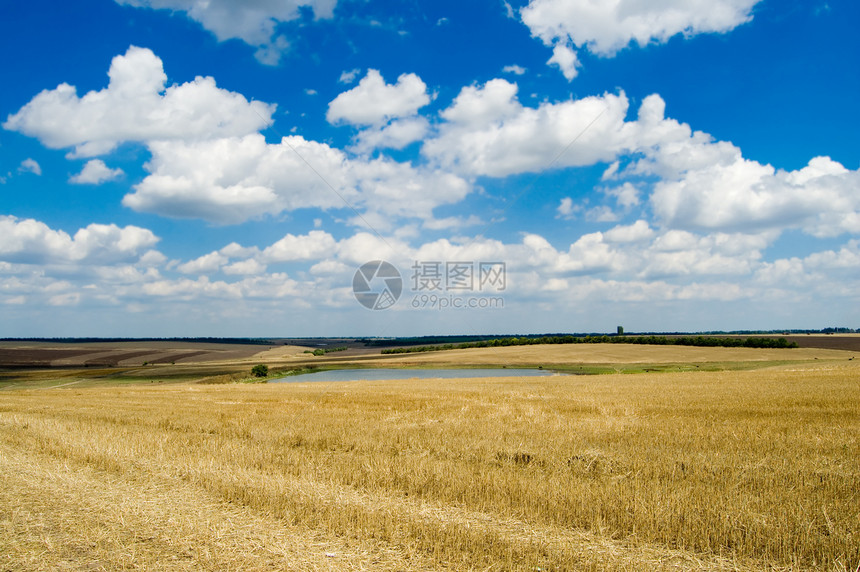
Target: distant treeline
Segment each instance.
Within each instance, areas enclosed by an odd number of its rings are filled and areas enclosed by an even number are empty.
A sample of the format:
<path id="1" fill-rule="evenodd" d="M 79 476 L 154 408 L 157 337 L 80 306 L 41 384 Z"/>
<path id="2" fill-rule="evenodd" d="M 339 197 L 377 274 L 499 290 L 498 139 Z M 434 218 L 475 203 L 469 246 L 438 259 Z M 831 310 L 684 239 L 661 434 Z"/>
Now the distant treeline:
<path id="1" fill-rule="evenodd" d="M 0 341 L 15 341 L 65 343 L 96 343 L 119 342 L 181 342 L 204 343 L 235 344 L 266 345 L 274 345 L 271 339 L 249 338 L 227 338 L 205 337 L 177 337 L 155 338 L 115 338 L 83 337 L 81 338 L 0 338 Z"/>
<path id="2" fill-rule="evenodd" d="M 703 336 L 670 337 L 664 336 L 578 336 L 567 335 L 563 336 L 515 337 L 479 341 L 427 346 L 392 348 L 382 350 L 381 354 L 391 354 L 438 351 L 457 349 L 553 344 L 623 343 L 630 344 L 661 345 L 674 345 L 712 347 L 782 348 L 798 348 L 797 343 L 788 341 L 784 338 L 753 337 L 739 338 L 726 338 Z"/>
<path id="3" fill-rule="evenodd" d="M 612 338 L 616 344 L 619 336 L 615 334 L 609 336 L 599 333 L 544 333 L 542 334 L 507 334 L 485 335 L 451 335 L 387 338 L 362 338 L 355 340 L 369 347 L 416 346 L 445 346 L 467 343 L 513 339 L 543 340 L 549 338 L 560 338 L 567 339 L 572 337 L 581 340 L 585 338 Z M 648 338 L 694 339 L 699 337 L 744 336 L 755 336 L 770 340 L 774 336 L 805 334 L 843 334 L 860 333 L 860 329 L 835 327 L 816 330 L 806 329 L 756 330 L 681 332 L 628 332 L 624 343 L 643 343 L 664 345 L 670 342 L 644 342 L 630 341 L 634 338 Z M 529 343 L 594 343 L 596 342 L 531 342 Z M 733 345 L 733 341 L 718 345 Z"/>
<path id="4" fill-rule="evenodd" d="M 500 335 L 452 335 L 430 336 L 408 337 L 377 339 L 362 339 L 356 340 L 368 347 L 378 347 L 428 345 L 443 345 L 458 344 L 507 339 L 535 339 L 549 337 L 569 336 L 574 334 L 550 334 Z"/>

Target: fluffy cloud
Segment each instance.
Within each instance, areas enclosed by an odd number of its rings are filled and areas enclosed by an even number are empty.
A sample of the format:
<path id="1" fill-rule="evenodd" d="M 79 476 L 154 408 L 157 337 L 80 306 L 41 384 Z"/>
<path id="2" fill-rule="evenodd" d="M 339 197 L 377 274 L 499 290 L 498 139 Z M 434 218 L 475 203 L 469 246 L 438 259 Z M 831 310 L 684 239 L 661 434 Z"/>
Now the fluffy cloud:
<path id="1" fill-rule="evenodd" d="M 860 171 L 851 171 L 827 157 L 813 158 L 806 167 L 795 171 L 784 171 L 743 158 L 738 155 L 732 160 L 703 163 L 657 183 L 650 198 L 652 208 L 661 221 L 669 227 L 706 230 L 739 230 L 800 228 L 807 233 L 819 237 L 837 236 L 843 233 L 860 234 L 860 196 L 856 193 L 860 185 Z M 655 159 L 659 164 L 662 159 L 658 150 Z"/>
<path id="2" fill-rule="evenodd" d="M 278 23 L 291 21 L 300 17 L 300 8 L 306 7 L 312 9 L 317 18 L 331 18 L 338 0 L 283 0 L 279 1 L 257 0 L 238 2 L 231 0 L 116 0 L 119 4 L 156 9 L 165 9 L 184 12 L 193 20 L 198 22 L 217 37 L 219 41 L 231 39 L 239 39 L 258 49 L 255 56 L 261 63 L 272 65 L 277 64 L 281 56 L 290 46 L 284 35 L 275 35 Z"/>
<path id="3" fill-rule="evenodd" d="M 352 83 L 359 74 L 361 70 L 357 68 L 350 70 L 344 70 L 339 77 L 338 83 L 348 84 Z"/>
<path id="4" fill-rule="evenodd" d="M 502 71 L 505 73 L 511 73 L 517 75 L 523 75 L 526 73 L 526 69 L 521 66 L 513 64 L 514 65 L 508 65 L 504 67 Z"/>
<path id="5" fill-rule="evenodd" d="M 551 167 L 571 167 L 611 161 L 622 151 L 638 146 L 638 131 L 634 122 L 625 122 L 628 106 L 627 96 L 609 94 L 556 103 L 545 103 L 536 108 L 523 106 L 517 99 L 517 85 L 502 79 L 494 79 L 484 85 L 464 87 L 451 106 L 440 113 L 445 122 L 438 126 L 438 135 L 425 142 L 421 153 L 446 168 L 467 174 L 500 177 L 518 173 L 541 171 Z"/>
<path id="6" fill-rule="evenodd" d="M 230 257 L 220 252 L 216 251 L 202 256 L 177 266 L 177 271 L 187 274 L 206 274 L 215 272 L 220 270 L 222 266 L 228 263 Z"/>
<path id="7" fill-rule="evenodd" d="M 749 275 L 760 262 L 762 251 L 773 239 L 775 235 L 771 234 L 758 235 L 717 233 L 712 235 L 700 236 L 683 231 L 671 230 L 657 237 L 650 246 L 639 254 L 641 265 L 638 269 L 639 276 L 650 279 L 682 276 L 737 275 Z"/>
<path id="8" fill-rule="evenodd" d="M 41 177 L 42 172 L 41 167 L 38 162 L 31 158 L 27 158 L 21 162 L 18 171 L 24 173 L 31 173 Z"/>
<path id="9" fill-rule="evenodd" d="M 374 226 L 379 230 L 390 230 L 395 220 L 401 218 L 417 218 L 427 222 L 433 219 L 433 211 L 437 206 L 457 203 L 464 199 L 471 189 L 471 185 L 458 176 L 444 171 L 425 168 L 415 168 L 408 164 L 391 161 L 379 158 L 368 162 L 356 161 L 350 164 L 361 193 L 360 205 L 368 212 L 364 214 L 365 220 L 377 213 L 385 218 Z"/>
<path id="10" fill-rule="evenodd" d="M 849 241 L 841 247 L 839 251 L 826 251 L 811 254 L 804 259 L 804 262 L 807 267 L 827 272 L 836 271 L 847 271 L 852 272 L 856 276 L 857 269 L 860 268 L 860 240 L 855 239 Z"/>
<path id="11" fill-rule="evenodd" d="M 605 241 L 602 233 L 598 232 L 584 235 L 571 244 L 567 253 L 560 254 L 554 268 L 559 272 L 567 274 L 595 274 L 605 272 L 617 271 L 628 266 L 626 255 Z"/>
<path id="12" fill-rule="evenodd" d="M 374 125 L 384 123 L 395 118 L 412 116 L 422 107 L 430 102 L 426 84 L 415 74 L 403 74 L 398 77 L 396 84 L 386 84 L 379 71 L 370 68 L 366 75 L 355 88 L 340 94 L 330 102 L 326 118 L 331 123 L 343 122 L 356 125 Z"/>
<path id="13" fill-rule="evenodd" d="M 222 248 L 184 263 L 174 260 L 167 266 L 185 274 L 210 274 L 224 270 L 232 259 L 256 260 L 261 252 L 255 247 L 244 247 L 234 242 Z M 256 266 L 265 270 L 265 264 L 261 263 Z M 250 263 L 244 266 L 250 268 Z"/>
<path id="14" fill-rule="evenodd" d="M 125 173 L 119 168 L 113 169 L 109 168 L 101 159 L 94 159 L 87 162 L 80 173 L 69 178 L 69 182 L 76 184 L 98 184 L 119 178 Z"/>
<path id="15" fill-rule="evenodd" d="M 858 293 L 856 288 L 857 270 L 860 266 L 860 240 L 850 240 L 837 251 L 831 250 L 813 253 L 804 258 L 793 257 L 788 259 L 780 259 L 762 264 L 755 273 L 755 284 L 779 290 L 793 290 L 797 292 L 813 292 L 822 298 L 841 296 L 858 299 Z"/>
<path id="16" fill-rule="evenodd" d="M 336 252 L 338 260 L 354 270 L 358 266 L 370 260 L 381 259 L 397 264 L 409 261 L 412 250 L 407 243 L 391 238 L 386 238 L 366 232 L 358 232 L 352 236 L 338 241 Z"/>
<path id="17" fill-rule="evenodd" d="M 135 187 L 135 191 L 124 197 L 123 204 L 135 210 L 180 218 L 201 218 L 221 224 L 237 223 L 259 216 L 308 207 L 330 208 L 343 206 L 343 202 L 328 186 L 338 189 L 347 201 L 355 200 L 355 191 L 349 188 L 344 168 L 345 158 L 342 153 L 323 144 L 307 141 L 300 137 L 288 137 L 280 144 L 268 145 L 262 135 L 254 134 L 239 138 L 228 138 L 187 143 L 176 141 L 152 142 L 150 146 L 152 157 L 147 166 L 151 174 Z"/>
<path id="18" fill-rule="evenodd" d="M 634 41 L 641 47 L 653 42 L 663 43 L 676 34 L 690 35 L 727 32 L 752 19 L 752 8 L 761 0 L 664 0 L 660 2 L 643 2 L 639 0 L 615 0 L 595 3 L 591 0 L 532 0 L 521 12 L 521 18 L 533 35 L 539 38 L 548 46 L 554 46 L 554 54 L 550 62 L 559 66 L 569 81 L 576 75 L 576 55 L 573 48 L 584 48 L 600 56 L 611 56 Z"/>
<path id="19" fill-rule="evenodd" d="M 335 251 L 336 241 L 328 232 L 314 230 L 303 236 L 288 234 L 262 251 L 260 258 L 268 263 L 322 259 L 330 255 Z"/>
<path id="20" fill-rule="evenodd" d="M 619 206 L 626 209 L 636 206 L 640 204 L 639 191 L 636 186 L 629 182 L 626 182 L 619 187 L 614 187 L 603 189 L 604 194 L 615 198 Z"/>
<path id="21" fill-rule="evenodd" d="M 375 149 L 401 149 L 414 142 L 422 139 L 429 130 L 429 123 L 424 117 L 411 117 L 392 121 L 386 125 L 369 127 L 360 131 L 356 138 L 356 143 L 351 149 L 358 153 L 367 153 Z"/>
<path id="22" fill-rule="evenodd" d="M 565 197 L 560 200 L 559 206 L 556 208 L 557 218 L 560 218 L 569 220 L 574 218 L 576 213 L 583 209 L 580 205 L 574 205 L 573 200 L 569 197 Z"/>
<path id="23" fill-rule="evenodd" d="M 238 261 L 223 267 L 222 270 L 226 275 L 259 275 L 264 273 L 266 269 L 266 265 L 254 259 L 247 259 L 249 260 Z"/>
<path id="24" fill-rule="evenodd" d="M 522 112 L 522 107 L 516 99 L 518 88 L 516 84 L 503 79 L 494 79 L 487 82 L 483 87 L 473 86 L 464 87 L 460 92 L 451 106 L 442 112 L 441 116 L 446 120 L 456 124 L 482 127 L 517 115 Z"/>
<path id="25" fill-rule="evenodd" d="M 428 131 L 430 123 L 424 118 L 417 115 L 417 110 L 431 102 L 424 83 L 416 74 L 402 74 L 398 79 L 396 84 L 387 84 L 377 70 L 371 69 L 355 88 L 340 94 L 330 102 L 326 119 L 331 123 L 345 123 L 363 127 L 356 136 L 351 151 L 358 153 L 368 153 L 376 149 L 401 149 L 413 142 L 422 139 Z"/>
<path id="26" fill-rule="evenodd" d="M 141 251 L 151 245 L 154 237 L 105 225 L 83 228 L 72 238 L 41 223 L 10 218 L 0 221 L 0 237 L 15 237 L 22 245 L 10 247 L 9 240 L 2 242 L 0 260 L 0 301 L 6 308 L 75 305 L 91 308 L 124 305 L 142 310 L 183 307 L 193 314 L 197 304 L 220 299 L 247 311 L 304 311 L 308 292 L 320 293 L 312 305 L 316 321 L 328 311 L 356 309 L 349 286 L 356 267 L 371 259 L 386 259 L 398 265 L 408 286 L 412 264 L 415 260 L 468 261 L 504 261 L 507 265 L 506 307 L 528 302 L 528 307 L 567 308 L 567 317 L 575 317 L 584 304 L 609 311 L 611 304 L 634 302 L 661 304 L 715 300 L 726 302 L 799 299 L 811 291 L 831 305 L 856 299 L 856 270 L 860 256 L 858 240 L 852 240 L 836 250 L 814 253 L 802 259 L 793 258 L 762 262 L 761 251 L 774 241 L 776 234 L 698 234 L 679 230 L 657 231 L 644 220 L 577 237 L 559 249 L 539 234 L 525 234 L 519 242 L 507 243 L 489 239 L 442 239 L 412 245 L 399 239 L 360 232 L 339 240 L 319 229 L 303 235 L 288 234 L 268 247 L 242 246 L 235 243 L 187 262 L 168 265 L 186 276 L 164 274 L 142 263 L 148 255 L 101 256 L 107 250 Z M 307 269 L 294 275 L 266 270 L 276 263 Z M 45 266 L 34 266 L 33 248 L 42 244 Z M 30 250 L 27 265 L 15 260 L 14 253 Z M 74 264 L 98 264 L 85 273 L 75 272 Z M 738 275 L 751 277 L 747 286 L 737 286 Z M 69 258 L 63 266 L 56 263 L 63 257 Z M 219 279 L 207 275 L 220 271 Z M 399 311 L 410 309 L 402 302 Z"/>
<path id="27" fill-rule="evenodd" d="M 605 238 L 608 242 L 615 243 L 626 243 L 639 242 L 650 239 L 654 235 L 654 231 L 650 228 L 647 222 L 643 220 L 637 220 L 634 224 L 626 226 L 617 226 L 604 233 Z"/>
<path id="28" fill-rule="evenodd" d="M 576 52 L 567 46 L 560 44 L 553 47 L 553 55 L 546 63 L 557 66 L 568 81 L 572 81 L 578 74 L 578 69 L 580 65 Z"/>
<path id="29" fill-rule="evenodd" d="M 762 251 L 776 238 L 774 234 L 728 234 L 698 235 L 683 231 L 656 232 L 644 219 L 629 225 L 620 225 L 603 232 L 588 233 L 577 238 L 565 249 L 558 249 L 542 236 L 535 234 L 525 234 L 519 244 L 506 244 L 491 240 L 475 240 L 459 244 L 443 239 L 404 252 L 418 260 L 505 260 L 510 271 L 520 278 L 510 283 L 511 291 L 526 295 L 529 287 L 542 288 L 541 284 L 532 284 L 524 277 L 531 274 L 544 281 L 554 280 L 553 284 L 560 285 L 562 281 L 582 276 L 605 275 L 620 283 L 635 281 L 689 277 L 705 278 L 750 275 L 761 267 Z M 846 261 L 852 258 L 843 254 Z"/>
<path id="30" fill-rule="evenodd" d="M 482 86 L 465 87 L 441 116 L 445 121 L 438 125 L 436 136 L 426 141 L 421 153 L 442 167 L 469 176 L 501 177 L 524 172 L 539 172 L 554 168 L 611 163 L 602 178 L 621 182 L 602 191 L 617 203 L 620 213 L 603 204 L 586 211 L 587 220 L 612 223 L 644 202 L 639 196 L 648 194 L 648 203 L 657 220 L 667 228 L 731 233 L 798 228 L 809 234 L 820 237 L 860 233 L 860 171 L 852 171 L 826 157 L 813 158 L 805 168 L 787 172 L 744 158 L 739 148 L 665 116 L 665 103 L 657 94 L 644 98 L 635 120 L 627 121 L 628 103 L 624 93 L 525 107 L 516 99 L 517 85 L 497 78 Z M 558 218 L 570 218 L 583 207 L 566 198 L 557 207 Z M 634 159 L 622 170 L 619 157 Z"/>
<path id="31" fill-rule="evenodd" d="M 393 217 L 432 218 L 435 206 L 460 201 L 471 188 L 462 178 L 443 172 L 419 168 L 382 158 L 370 160 L 348 158 L 342 151 L 298 136 L 286 137 L 278 144 L 267 144 L 262 135 L 256 134 L 243 137 L 186 143 L 178 142 L 156 142 L 149 144 L 153 155 L 147 167 L 151 173 L 123 199 L 123 204 L 135 210 L 182 218 L 200 218 L 220 224 L 233 224 L 264 215 L 303 208 L 339 209 L 362 208 L 365 221 L 377 215 L 379 230 L 387 230 L 394 222 Z"/>
<path id="32" fill-rule="evenodd" d="M 207 277 L 203 276 L 196 280 L 186 279 L 156 281 L 147 283 L 142 286 L 142 292 L 148 296 L 170 298 L 174 301 L 189 301 L 201 298 L 215 298 L 240 299 L 242 295 L 241 288 L 236 284 L 229 284 L 223 281 L 211 282 Z"/>
<path id="33" fill-rule="evenodd" d="M 613 246 L 605 242 L 601 233 L 581 235 L 566 251 L 556 249 L 542 236 L 535 234 L 525 234 L 520 243 L 507 244 L 494 240 L 473 240 L 457 243 L 444 239 L 425 244 L 412 251 L 413 260 L 440 260 L 457 261 L 466 260 L 479 261 L 496 260 L 505 261 L 508 271 L 521 278 L 526 274 L 534 274 L 546 279 L 559 276 L 573 276 L 611 272 L 622 268 L 626 265 L 625 254 Z M 520 295 L 528 295 L 533 284 L 523 280 L 511 280 L 508 285 L 512 291 Z"/>
<path id="34" fill-rule="evenodd" d="M 664 117 L 665 104 L 659 96 L 651 95 L 642 102 L 637 120 L 624 125 L 629 136 L 627 153 L 641 157 L 622 170 L 614 162 L 604 175 L 606 179 L 657 177 L 649 198 L 650 207 L 660 222 L 668 228 L 704 231 L 734 232 L 779 231 L 797 227 L 812 236 L 825 237 L 860 233 L 860 197 L 855 190 L 860 187 L 860 171 L 852 171 L 827 157 L 814 157 L 805 168 L 794 171 L 785 171 L 744 158 L 740 149 L 729 142 L 715 140 L 708 134 L 693 130 L 687 125 Z M 625 210 L 638 205 L 640 190 L 629 181 L 604 192 L 615 197 Z"/>
<path id="35" fill-rule="evenodd" d="M 261 64 L 274 66 L 280 63 L 282 55 L 289 49 L 290 45 L 285 36 L 281 35 L 271 39 L 270 42 L 259 46 L 254 55 Z"/>
<path id="36" fill-rule="evenodd" d="M 0 260 L 8 262 L 27 264 L 111 264 L 124 261 L 139 261 L 159 240 L 151 231 L 131 225 L 121 228 L 115 225 L 91 224 L 77 231 L 73 237 L 61 230 L 52 229 L 42 222 L 31 219 L 19 219 L 13 216 L 0 216 Z"/>
<path id="37" fill-rule="evenodd" d="M 466 217 L 455 216 L 438 219 L 434 219 L 426 220 L 423 225 L 423 228 L 434 230 L 447 230 L 486 224 L 481 218 L 475 215 L 470 215 Z"/>
<path id="38" fill-rule="evenodd" d="M 219 89 L 212 77 L 197 77 L 194 81 L 165 88 L 166 78 L 161 60 L 148 49 L 131 46 L 125 54 L 113 58 L 109 72 L 110 81 L 107 88 L 78 97 L 75 87 L 65 83 L 54 89 L 41 92 L 3 124 L 4 128 L 38 138 L 46 146 L 56 149 L 74 147 L 74 157 L 91 157 L 109 152 L 123 141 L 145 142 L 155 140 L 185 140 L 246 135 L 271 125 L 275 107 L 259 102 L 250 102 L 240 94 Z"/>

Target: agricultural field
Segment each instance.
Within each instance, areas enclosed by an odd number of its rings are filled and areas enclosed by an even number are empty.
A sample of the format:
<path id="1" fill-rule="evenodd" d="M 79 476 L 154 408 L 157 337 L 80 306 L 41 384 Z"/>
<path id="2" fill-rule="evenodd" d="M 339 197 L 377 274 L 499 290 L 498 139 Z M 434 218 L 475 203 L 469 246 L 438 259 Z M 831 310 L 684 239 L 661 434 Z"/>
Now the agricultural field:
<path id="1" fill-rule="evenodd" d="M 290 346 L 275 347 L 271 345 L 212 343 L 169 341 L 66 342 L 22 341 L 0 341 L 0 367 L 34 367 L 38 366 L 53 367 L 99 367 L 136 366 L 162 364 L 212 362 L 242 362 L 254 356 L 271 354 L 280 355 L 300 352 L 301 348 Z"/>
<path id="2" fill-rule="evenodd" d="M 0 570 L 86 569 L 235 570 L 857 570 L 860 558 L 860 362 L 852 351 L 808 348 L 785 350 L 605 345 L 601 346 L 527 346 L 392 356 L 323 356 L 315 362 L 300 349 L 261 348 L 232 365 L 238 371 L 264 356 L 274 370 L 311 364 L 422 367 L 445 365 L 541 366 L 567 371 L 590 367 L 614 373 L 523 378 L 409 380 L 379 382 L 230 384 L 229 361 L 166 363 L 102 374 L 71 381 L 41 379 L 37 369 L 0 382 Z"/>
<path id="3" fill-rule="evenodd" d="M 289 345 L 236 344 L 171 341 L 55 342 L 7 341 L 0 343 L 0 391 L 15 388 L 40 387 L 114 385 L 119 383 L 162 382 L 193 382 L 215 376 L 228 376 L 249 370 L 256 362 L 289 363 L 308 356 L 303 352 L 308 348 Z"/>

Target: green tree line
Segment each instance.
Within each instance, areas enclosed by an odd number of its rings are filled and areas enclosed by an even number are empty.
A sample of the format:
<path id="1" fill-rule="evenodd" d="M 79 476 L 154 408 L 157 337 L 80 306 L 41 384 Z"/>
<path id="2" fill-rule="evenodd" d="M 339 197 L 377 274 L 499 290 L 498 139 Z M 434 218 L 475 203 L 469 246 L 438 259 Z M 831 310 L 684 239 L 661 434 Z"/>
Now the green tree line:
<path id="1" fill-rule="evenodd" d="M 617 343 L 655 345 L 673 345 L 711 347 L 783 348 L 798 348 L 797 342 L 788 342 L 785 338 L 755 337 L 727 337 L 693 336 L 672 337 L 664 336 L 577 336 L 566 335 L 560 336 L 526 337 L 512 337 L 463 343 L 382 349 L 381 354 L 393 354 L 451 350 L 458 349 L 534 345 L 557 344 Z"/>

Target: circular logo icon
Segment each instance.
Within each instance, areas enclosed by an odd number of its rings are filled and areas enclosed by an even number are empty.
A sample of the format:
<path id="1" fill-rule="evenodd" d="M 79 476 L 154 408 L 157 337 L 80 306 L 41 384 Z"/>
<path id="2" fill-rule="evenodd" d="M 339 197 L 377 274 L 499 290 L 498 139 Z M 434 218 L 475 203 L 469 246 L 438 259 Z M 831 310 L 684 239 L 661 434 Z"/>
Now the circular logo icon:
<path id="1" fill-rule="evenodd" d="M 401 276 L 396 267 L 386 261 L 374 260 L 363 264 L 356 270 L 353 280 L 353 292 L 359 303 L 371 310 L 384 310 L 395 304 L 401 295 L 403 285 Z"/>

